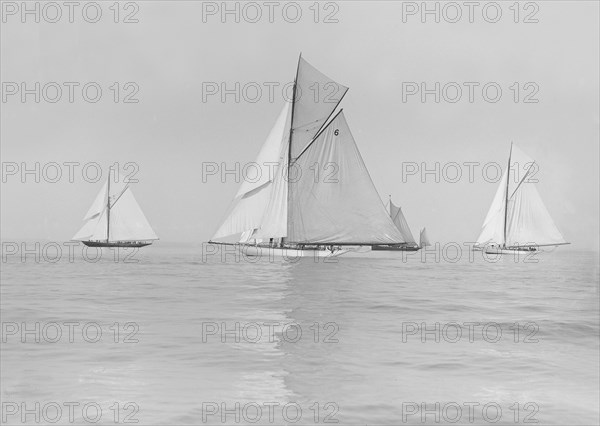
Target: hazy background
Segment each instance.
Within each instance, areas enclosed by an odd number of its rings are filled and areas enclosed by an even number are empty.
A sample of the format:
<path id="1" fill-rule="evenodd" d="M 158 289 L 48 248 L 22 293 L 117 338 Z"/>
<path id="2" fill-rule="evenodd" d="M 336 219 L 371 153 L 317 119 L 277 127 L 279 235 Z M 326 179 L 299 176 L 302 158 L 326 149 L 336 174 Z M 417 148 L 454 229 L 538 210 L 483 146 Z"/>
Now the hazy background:
<path id="1" fill-rule="evenodd" d="M 1 104 L 1 162 L 58 162 L 139 163 L 138 184 L 133 188 L 137 199 L 162 242 L 206 241 L 218 226 L 239 186 L 231 176 L 225 184 L 214 176 L 202 183 L 202 162 L 252 162 L 284 103 L 279 96 L 272 104 L 264 93 L 261 101 L 236 103 L 231 95 L 224 104 L 217 95 L 202 102 L 202 82 L 283 83 L 293 80 L 299 51 L 313 65 L 351 89 L 341 103 L 360 149 L 382 199 L 391 193 L 396 204 L 401 205 L 414 232 L 426 225 L 432 241 L 475 241 L 498 184 L 483 181 L 479 167 L 472 184 L 465 175 L 459 183 L 435 183 L 430 175 L 426 184 L 416 175 L 402 183 L 402 162 L 493 162 L 505 165 L 511 140 L 540 163 L 538 189 L 555 221 L 572 248 L 597 249 L 599 208 L 599 8 L 597 2 L 539 2 L 538 24 L 515 23 L 508 13 L 496 24 L 485 23 L 478 8 L 473 24 L 464 17 L 459 24 L 423 22 L 416 15 L 403 24 L 400 2 L 339 2 L 338 23 L 314 23 L 308 3 L 303 3 L 304 17 L 296 24 L 286 23 L 277 8 L 273 24 L 264 17 L 260 23 L 222 23 L 217 15 L 202 23 L 202 2 L 139 2 L 138 24 L 114 24 L 109 14 L 96 24 L 85 23 L 78 14 L 75 23 L 21 23 L 16 16 L 1 24 L 2 82 L 99 82 L 105 91 L 100 103 L 88 104 L 78 95 L 73 105 L 64 99 L 57 103 L 20 102 L 16 95 Z M 86 183 L 79 172 L 73 184 L 65 176 L 57 183 L 21 183 L 19 176 L 9 176 L 1 191 L 1 238 L 69 240 L 82 224 L 83 217 L 103 183 Z M 402 103 L 402 82 L 498 82 L 505 91 L 497 104 L 484 102 L 478 89 L 474 104 L 463 98 L 459 103 L 421 103 L 417 95 Z M 140 88 L 137 104 L 114 103 L 107 88 L 114 82 L 136 82 Z M 540 88 L 537 104 L 514 103 L 508 87 L 514 82 L 536 82 Z"/>

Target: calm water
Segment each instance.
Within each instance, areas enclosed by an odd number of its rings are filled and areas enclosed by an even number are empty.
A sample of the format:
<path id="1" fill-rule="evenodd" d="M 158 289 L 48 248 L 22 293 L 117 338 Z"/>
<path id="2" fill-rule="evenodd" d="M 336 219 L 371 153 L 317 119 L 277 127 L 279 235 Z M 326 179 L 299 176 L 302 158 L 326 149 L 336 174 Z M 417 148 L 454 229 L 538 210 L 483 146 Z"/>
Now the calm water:
<path id="1" fill-rule="evenodd" d="M 473 406 L 474 424 L 505 424 L 524 423 L 526 416 L 543 424 L 597 424 L 599 420 L 599 274 L 597 254 L 562 250 L 540 256 L 536 264 L 506 258 L 496 263 L 484 262 L 480 255 L 453 263 L 413 256 L 409 260 L 340 258 L 337 263 L 295 262 L 221 262 L 217 255 L 204 262 L 199 247 L 168 247 L 159 244 L 142 250 L 136 257 L 138 263 L 113 262 L 108 251 L 98 263 L 85 262 L 77 255 L 72 263 L 65 258 L 55 263 L 10 257 L 2 266 L 1 304 L 3 328 L 1 393 L 6 424 L 21 424 L 22 407 L 36 412 L 35 403 L 40 402 L 40 424 L 58 417 L 56 405 L 63 407 L 58 424 L 70 423 L 67 402 L 78 403 L 73 409 L 73 423 L 89 424 L 100 406 L 100 424 L 124 423 L 127 415 L 143 424 L 222 424 L 249 423 L 262 413 L 257 424 L 269 424 L 269 403 L 273 403 L 273 424 L 294 420 L 301 409 L 300 425 L 339 420 L 340 424 L 452 424 L 469 424 L 469 403 Z M 98 342 L 92 343 L 97 333 L 96 324 L 103 330 Z M 421 322 L 432 331 L 421 336 Z M 458 328 L 447 323 L 459 323 L 463 336 L 457 336 Z M 472 341 L 469 335 L 469 322 L 474 322 Z M 68 321 L 76 322 L 69 337 Z M 23 420 L 36 423 L 34 413 Z M 422 402 L 429 414 L 422 419 Z M 222 336 L 223 326 L 234 331 Z M 23 335 L 24 326 L 34 332 Z M 222 419 L 222 408 L 230 411 Z"/>

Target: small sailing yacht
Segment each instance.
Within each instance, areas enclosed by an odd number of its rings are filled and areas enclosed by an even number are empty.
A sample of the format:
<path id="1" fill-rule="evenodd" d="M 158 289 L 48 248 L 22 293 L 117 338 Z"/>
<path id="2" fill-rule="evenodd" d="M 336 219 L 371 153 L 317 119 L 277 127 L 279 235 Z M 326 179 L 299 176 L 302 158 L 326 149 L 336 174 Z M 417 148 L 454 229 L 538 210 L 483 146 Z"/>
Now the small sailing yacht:
<path id="1" fill-rule="evenodd" d="M 112 168 L 109 168 L 109 176 L 84 218 L 85 224 L 71 240 L 83 242 L 86 246 L 95 247 L 141 247 L 149 245 L 158 238 L 151 227 L 134 197 L 129 184 L 120 181 L 111 183 Z"/>
<path id="2" fill-rule="evenodd" d="M 426 232 L 426 228 L 423 228 L 420 232 L 420 245 L 419 243 L 420 248 L 425 248 L 423 247 L 431 246 L 431 244 L 429 240 Z"/>
<path id="3" fill-rule="evenodd" d="M 214 244 L 233 244 L 241 247 L 246 254 L 258 256 L 262 253 L 294 257 L 323 257 L 338 256 L 361 246 L 370 251 L 372 245 L 405 243 L 404 239 L 386 212 L 368 172 L 342 110 L 333 115 L 348 89 L 320 72 L 300 56 L 294 82 L 292 103 L 286 103 L 254 163 L 263 168 L 259 180 L 243 182 L 225 219 L 209 243 Z M 237 243 L 218 241 L 236 235 L 242 235 Z M 315 175 L 315 166 L 322 172 Z M 265 166 L 276 164 L 273 169 Z"/>
<path id="4" fill-rule="evenodd" d="M 395 206 L 392 201 L 390 196 L 388 201 L 389 207 L 389 214 L 393 222 L 401 234 L 405 242 L 400 244 L 392 245 L 376 245 L 372 246 L 372 250 L 381 251 L 418 251 L 421 247 L 416 242 L 400 207 Z"/>
<path id="5" fill-rule="evenodd" d="M 490 254 L 500 254 L 527 251 L 535 251 L 544 246 L 555 246 L 568 244 L 560 233 L 545 206 L 533 182 L 528 181 L 535 170 L 534 166 L 535 162 L 512 143 L 507 168 L 504 173 L 494 199 L 482 226 L 482 230 L 475 247 Z M 524 170 L 521 177 L 519 171 Z"/>

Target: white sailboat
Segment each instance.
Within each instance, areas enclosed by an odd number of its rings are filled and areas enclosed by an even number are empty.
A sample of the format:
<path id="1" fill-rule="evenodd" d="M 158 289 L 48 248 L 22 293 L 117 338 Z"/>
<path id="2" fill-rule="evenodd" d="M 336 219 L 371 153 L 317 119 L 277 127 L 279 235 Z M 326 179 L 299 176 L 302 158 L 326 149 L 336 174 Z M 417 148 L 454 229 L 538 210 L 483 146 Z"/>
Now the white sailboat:
<path id="1" fill-rule="evenodd" d="M 237 243 L 249 256 L 265 253 L 294 257 L 311 256 L 325 257 L 342 255 L 355 246 L 365 246 L 369 251 L 371 245 L 404 243 L 404 239 L 386 212 L 368 172 L 342 111 L 330 118 L 346 93 L 348 88 L 330 79 L 300 57 L 295 80 L 292 103 L 286 103 L 255 161 L 257 165 L 277 164 L 273 167 L 263 167 L 261 176 L 253 182 L 243 181 L 227 216 L 209 243 L 216 244 L 231 244 L 217 240 L 236 235 L 241 235 Z M 328 168 L 334 171 L 333 175 L 324 173 Z M 322 172 L 317 176 L 315 166 Z"/>
<path id="2" fill-rule="evenodd" d="M 95 247 L 141 247 L 149 245 L 158 238 L 151 227 L 134 197 L 129 184 L 120 181 L 111 183 L 112 169 L 109 169 L 109 176 L 84 218 L 85 224 L 71 240 L 83 242 L 86 246 Z"/>
<path id="3" fill-rule="evenodd" d="M 529 181 L 534 171 L 534 161 L 515 146 L 511 144 L 508 165 L 502 177 L 499 187 L 483 224 L 481 233 L 477 241 L 476 248 L 483 250 L 490 254 L 514 253 L 521 251 L 538 251 L 539 247 L 569 244 L 564 239 L 547 210 L 533 182 Z M 519 172 L 513 177 L 514 171 L 525 170 L 521 177 Z"/>
<path id="4" fill-rule="evenodd" d="M 390 217 L 404 239 L 405 243 L 394 245 L 376 245 L 372 246 L 372 250 L 384 251 L 418 251 L 421 247 L 416 242 L 409 227 L 401 208 L 393 204 L 390 196 L 388 203 Z"/>
<path id="5" fill-rule="evenodd" d="M 419 247 L 422 248 L 429 246 L 431 246 L 431 244 L 429 240 L 426 232 L 426 228 L 423 228 L 420 232 L 420 240 Z"/>

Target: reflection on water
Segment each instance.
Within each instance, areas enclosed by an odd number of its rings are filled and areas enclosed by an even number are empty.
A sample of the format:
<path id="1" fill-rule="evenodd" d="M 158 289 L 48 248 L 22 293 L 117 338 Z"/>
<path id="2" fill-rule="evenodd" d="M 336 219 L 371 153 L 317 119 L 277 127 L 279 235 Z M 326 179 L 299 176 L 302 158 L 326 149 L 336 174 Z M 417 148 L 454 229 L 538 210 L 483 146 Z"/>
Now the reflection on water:
<path id="1" fill-rule="evenodd" d="M 544 424 L 590 424 L 598 422 L 598 261 L 595 253 L 559 252 L 545 254 L 537 264 L 502 260 L 496 263 L 460 261 L 456 263 L 410 260 L 341 258 L 335 263 L 315 263 L 311 258 L 296 262 L 202 262 L 196 249 L 154 246 L 139 252 L 140 263 L 116 263 L 104 258 L 97 263 L 73 262 L 44 263 L 9 261 L 2 269 L 2 321 L 34 328 L 36 324 L 76 322 L 72 344 L 66 334 L 56 343 L 34 341 L 34 335 L 27 335 L 27 343 L 21 343 L 21 334 L 5 334 L 2 349 L 2 402 L 93 402 L 103 407 L 101 423 L 114 423 L 114 402 L 119 403 L 120 420 L 134 409 L 123 410 L 123 405 L 133 401 L 140 407 L 135 416 L 143 424 L 222 424 L 220 413 L 203 420 L 203 402 L 234 409 L 235 404 L 296 403 L 303 410 L 299 424 L 322 423 L 328 413 L 344 424 L 399 424 L 409 404 L 496 403 L 503 409 L 499 424 L 514 423 L 514 403 L 519 403 L 520 422 L 531 410 L 523 410 L 523 404 L 535 403 L 539 410 L 534 417 Z M 470 343 L 467 333 L 453 343 L 436 338 L 435 324 L 497 323 L 503 334 L 495 344 L 479 337 Z M 101 338 L 95 343 L 86 342 L 81 331 L 86 322 L 101 326 Z M 432 332 L 421 342 L 421 333 L 410 328 L 425 322 Z M 421 424 L 420 415 L 408 416 L 405 423 Z M 85 423 L 80 410 L 75 410 L 76 422 Z M 236 424 L 235 414 L 229 414 L 224 422 Z M 21 423 L 20 416 L 8 417 L 8 423 Z M 266 410 L 258 424 L 269 423 Z M 466 411 L 458 424 L 469 424 Z M 58 424 L 69 422 L 66 413 Z M 426 423 L 436 423 L 432 413 Z M 515 322 L 521 325 L 515 337 Z M 524 339 L 533 333 L 529 344 Z M 25 420 L 35 423 L 33 415 Z"/>

